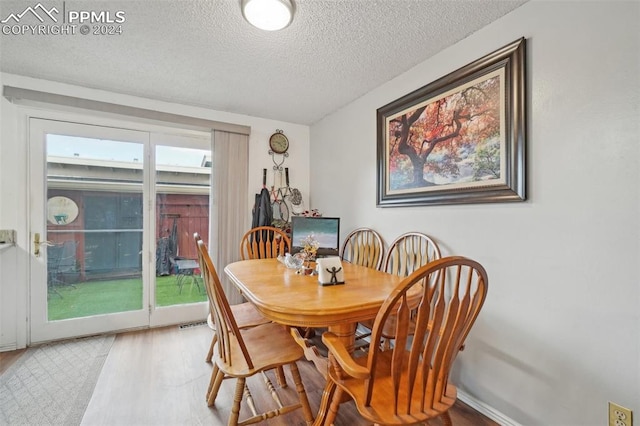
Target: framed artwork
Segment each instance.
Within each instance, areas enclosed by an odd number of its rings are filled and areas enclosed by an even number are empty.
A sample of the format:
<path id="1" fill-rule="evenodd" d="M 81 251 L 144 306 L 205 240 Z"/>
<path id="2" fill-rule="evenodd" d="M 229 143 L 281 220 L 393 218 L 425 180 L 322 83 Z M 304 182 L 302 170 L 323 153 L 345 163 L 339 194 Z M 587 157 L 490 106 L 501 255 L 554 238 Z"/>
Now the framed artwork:
<path id="1" fill-rule="evenodd" d="M 377 207 L 525 201 L 525 39 L 521 38 L 500 49 L 378 109 L 377 116 Z"/>

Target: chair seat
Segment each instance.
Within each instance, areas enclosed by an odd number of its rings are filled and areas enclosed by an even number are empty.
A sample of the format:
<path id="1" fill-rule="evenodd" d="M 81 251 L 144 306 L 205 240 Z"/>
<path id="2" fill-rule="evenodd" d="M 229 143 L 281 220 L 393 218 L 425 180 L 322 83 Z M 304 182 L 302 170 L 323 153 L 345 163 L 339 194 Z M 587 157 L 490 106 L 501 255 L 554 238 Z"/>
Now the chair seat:
<path id="1" fill-rule="evenodd" d="M 233 314 L 236 319 L 237 324 L 239 328 L 247 328 L 252 327 L 263 324 L 271 322 L 263 316 L 255 307 L 254 305 L 249 302 L 246 302 L 230 306 Z"/>
<path id="2" fill-rule="evenodd" d="M 268 370 L 278 366 L 295 362 L 304 356 L 304 351 L 294 340 L 287 328 L 281 325 L 273 323 L 268 323 L 240 331 L 249 353 L 254 369 L 249 368 L 236 339 L 231 336 L 230 344 L 231 360 L 227 362 L 217 356 L 215 360 L 217 365 L 226 375 L 234 377 L 246 377 L 254 375 L 256 372 Z M 213 353 L 219 353 L 215 349 Z"/>
<path id="3" fill-rule="evenodd" d="M 243 303 L 230 306 L 232 312 L 240 329 L 253 327 L 258 325 L 270 323 L 270 321 L 263 316 L 250 302 Z M 214 333 L 206 359 L 206 362 L 211 362 L 214 346 L 217 340 L 217 335 Z M 215 326 L 210 312 L 207 318 L 208 327 L 215 331 Z M 278 377 L 281 384 L 285 384 L 283 374 L 279 374 Z"/>
<path id="4" fill-rule="evenodd" d="M 390 400 L 393 396 L 393 381 L 391 375 L 391 358 L 393 354 L 390 350 L 380 353 L 376 370 L 376 389 L 373 393 L 370 406 L 365 406 L 363 398 L 365 394 L 366 380 L 357 379 L 347 376 L 342 379 L 338 378 L 334 369 L 330 369 L 329 373 L 335 384 L 349 394 L 354 401 L 360 414 L 366 419 L 371 422 L 391 425 L 396 424 L 411 424 L 425 422 L 430 419 L 438 416 L 449 409 L 455 403 L 457 396 L 457 388 L 453 385 L 448 383 L 443 399 L 439 402 L 434 404 L 434 409 L 425 411 L 406 414 L 401 412 L 397 415 L 393 413 L 393 405 Z M 422 393 L 416 385 L 412 406 L 419 406 L 422 398 Z M 368 361 L 367 357 L 353 358 L 357 364 L 366 367 Z M 399 383 L 401 388 L 407 386 L 405 374 Z M 408 362 L 408 351 L 406 351 L 404 362 Z"/>

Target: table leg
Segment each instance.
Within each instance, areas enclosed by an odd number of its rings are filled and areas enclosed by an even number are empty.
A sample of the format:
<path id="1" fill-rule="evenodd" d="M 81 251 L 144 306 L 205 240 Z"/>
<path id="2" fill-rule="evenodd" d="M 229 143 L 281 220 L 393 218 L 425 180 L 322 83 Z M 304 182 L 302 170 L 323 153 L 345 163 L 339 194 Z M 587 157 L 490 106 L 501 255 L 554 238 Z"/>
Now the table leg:
<path id="1" fill-rule="evenodd" d="M 355 346 L 355 334 L 357 323 L 347 323 L 345 324 L 341 324 L 330 326 L 328 327 L 328 331 L 336 335 L 339 339 L 343 343 L 349 352 L 349 353 L 353 353 Z"/>

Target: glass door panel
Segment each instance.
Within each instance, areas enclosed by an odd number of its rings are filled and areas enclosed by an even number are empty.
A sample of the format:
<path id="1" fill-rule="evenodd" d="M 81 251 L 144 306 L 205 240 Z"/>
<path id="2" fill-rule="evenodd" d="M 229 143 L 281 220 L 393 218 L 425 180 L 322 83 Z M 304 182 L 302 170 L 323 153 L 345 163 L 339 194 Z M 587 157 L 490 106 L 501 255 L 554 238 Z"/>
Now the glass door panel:
<path id="1" fill-rule="evenodd" d="M 155 149 L 156 171 L 156 232 L 157 238 L 156 261 L 156 307 L 205 302 L 207 298 L 197 261 L 197 252 L 193 236 L 196 231 L 203 239 L 208 242 L 209 228 L 209 215 L 211 167 L 211 150 L 204 149 L 159 145 Z"/>
<path id="2" fill-rule="evenodd" d="M 143 309 L 142 275 L 143 205 L 142 200 L 143 179 L 142 172 L 143 144 L 52 134 L 46 134 L 47 167 L 47 215 L 55 220 L 47 220 L 47 238 L 53 245 L 47 250 L 50 258 L 47 263 L 47 272 L 51 293 L 48 299 L 48 317 L 49 321 Z M 78 215 L 72 220 L 65 216 L 69 203 L 75 204 Z M 59 249 L 63 252 L 61 256 L 54 256 Z"/>
<path id="3" fill-rule="evenodd" d="M 145 153 L 149 145 L 149 133 L 37 119 L 31 119 L 30 187 L 32 192 L 30 225 L 34 238 L 38 234 L 41 250 L 35 250 L 31 258 L 31 341 L 35 342 L 142 326 L 149 324 L 148 287 L 144 282 L 145 225 L 144 198 L 149 179 L 145 177 Z"/>
<path id="4" fill-rule="evenodd" d="M 209 223 L 211 180 L 211 139 L 208 133 L 194 132 L 190 134 L 175 134 L 155 133 L 151 135 L 151 156 L 153 175 L 152 200 L 152 214 L 153 244 L 155 256 L 154 269 L 150 271 L 151 299 L 155 308 L 151 311 L 150 322 L 151 326 L 175 324 L 178 317 L 181 322 L 193 322 L 206 320 L 209 306 L 198 263 L 195 242 L 192 234 L 197 231 L 206 243 L 209 237 Z"/>

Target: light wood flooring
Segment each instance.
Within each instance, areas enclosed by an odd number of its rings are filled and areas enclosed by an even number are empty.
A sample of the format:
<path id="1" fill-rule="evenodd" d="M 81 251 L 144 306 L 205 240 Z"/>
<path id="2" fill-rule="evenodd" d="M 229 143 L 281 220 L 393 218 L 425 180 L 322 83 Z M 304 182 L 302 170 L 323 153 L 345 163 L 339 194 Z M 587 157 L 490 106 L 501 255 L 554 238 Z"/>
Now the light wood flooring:
<path id="1" fill-rule="evenodd" d="M 204 398 L 210 377 L 212 366 L 204 361 L 213 332 L 204 325 L 181 329 L 173 326 L 164 328 L 123 333 L 118 335 L 107 358 L 83 419 L 82 425 L 226 425 L 232 402 L 235 381 L 225 379 L 214 407 L 207 407 Z M 310 362 L 300 360 L 299 367 L 312 409 L 317 412 L 325 380 Z M 451 413 L 454 426 L 491 426 L 498 425 L 458 400 Z M 370 424 L 360 418 L 352 402 L 341 406 L 335 426 L 357 426 Z M 274 404 L 259 377 L 247 381 L 259 409 L 272 409 Z M 305 425 L 301 412 L 296 412 L 269 420 L 265 425 Z M 0 353 L 0 373 L 7 369 L 24 351 Z M 295 390 L 291 387 L 279 391 L 285 403 L 296 399 Z M 247 416 L 248 408 L 243 404 L 240 415 L 241 420 Z M 285 369 L 289 385 L 293 383 L 289 370 Z M 430 424 L 437 426 L 442 424 L 438 419 Z M 272 382 L 277 382 L 271 373 Z"/>

